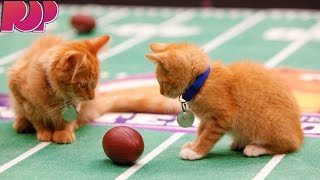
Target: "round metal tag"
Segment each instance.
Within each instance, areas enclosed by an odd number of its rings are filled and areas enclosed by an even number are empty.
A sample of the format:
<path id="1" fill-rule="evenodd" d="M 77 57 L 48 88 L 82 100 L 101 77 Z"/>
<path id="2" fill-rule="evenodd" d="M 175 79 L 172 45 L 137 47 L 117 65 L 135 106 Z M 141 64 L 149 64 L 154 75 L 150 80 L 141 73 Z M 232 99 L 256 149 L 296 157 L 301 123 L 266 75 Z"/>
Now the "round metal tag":
<path id="1" fill-rule="evenodd" d="M 63 109 L 62 114 L 63 119 L 69 122 L 74 122 L 72 121 L 76 120 L 77 116 L 78 116 L 78 112 L 75 107 L 76 106 L 71 105 L 69 106 L 67 106 Z"/>
<path id="2" fill-rule="evenodd" d="M 193 113 L 189 110 L 184 111 L 186 112 L 183 111 L 179 113 L 177 117 L 177 121 L 179 125 L 179 126 L 187 128 L 185 127 L 191 127 L 194 121 L 194 117 L 195 118 Z"/>

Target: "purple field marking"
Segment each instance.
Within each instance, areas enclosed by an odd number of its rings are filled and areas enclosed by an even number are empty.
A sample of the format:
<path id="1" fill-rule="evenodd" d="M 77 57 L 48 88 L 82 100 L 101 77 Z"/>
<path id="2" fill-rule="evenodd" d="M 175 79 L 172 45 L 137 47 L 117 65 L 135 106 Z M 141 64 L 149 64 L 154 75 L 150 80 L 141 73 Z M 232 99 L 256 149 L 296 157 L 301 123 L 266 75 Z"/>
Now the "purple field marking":
<path id="1" fill-rule="evenodd" d="M 124 124 L 127 122 L 125 121 L 132 120 L 136 115 L 136 113 L 133 113 L 131 117 L 127 118 L 122 117 L 121 114 L 117 119 L 116 117 L 115 123 L 118 124 Z"/>
<path id="2" fill-rule="evenodd" d="M 157 119 L 160 121 L 164 121 L 165 122 L 164 126 L 167 126 L 168 123 L 173 122 L 176 120 L 176 115 L 173 115 L 170 119 L 160 118 Z"/>
<path id="3" fill-rule="evenodd" d="M 304 127 L 304 130 L 310 130 L 314 129 L 314 126 L 308 126 Z"/>
<path id="4" fill-rule="evenodd" d="M 9 99 L 7 98 L 9 98 L 7 94 L 0 94 L 0 106 L 10 107 L 9 106 Z"/>
<path id="5" fill-rule="evenodd" d="M 313 117 L 320 117 L 320 113 L 302 113 L 302 116 Z"/>

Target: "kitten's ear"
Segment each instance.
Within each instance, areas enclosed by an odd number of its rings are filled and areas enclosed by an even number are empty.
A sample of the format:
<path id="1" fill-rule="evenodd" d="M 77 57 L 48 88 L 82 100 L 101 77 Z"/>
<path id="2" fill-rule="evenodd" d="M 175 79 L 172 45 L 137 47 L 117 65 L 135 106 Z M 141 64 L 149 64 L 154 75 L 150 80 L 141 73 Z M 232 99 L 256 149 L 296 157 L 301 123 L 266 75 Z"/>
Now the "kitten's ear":
<path id="1" fill-rule="evenodd" d="M 96 53 L 109 41 L 111 37 L 107 35 L 103 36 L 100 36 L 89 40 L 89 44 L 90 42 L 92 52 Z"/>
<path id="2" fill-rule="evenodd" d="M 154 63 L 159 63 L 164 64 L 166 60 L 167 58 L 168 60 L 168 53 L 166 52 L 160 52 L 162 53 L 158 53 L 148 54 L 144 56 L 151 61 L 156 62 Z"/>
<path id="3" fill-rule="evenodd" d="M 150 43 L 150 48 L 153 52 L 157 53 L 165 51 L 167 48 L 168 44 L 162 43 L 152 43 L 151 45 Z"/>
<path id="4" fill-rule="evenodd" d="M 75 69 L 78 63 L 79 63 L 79 59 L 83 59 L 84 55 L 82 52 L 74 51 L 69 51 L 64 54 L 64 55 L 58 62 L 56 66 L 58 68 L 64 70 L 71 70 Z"/>

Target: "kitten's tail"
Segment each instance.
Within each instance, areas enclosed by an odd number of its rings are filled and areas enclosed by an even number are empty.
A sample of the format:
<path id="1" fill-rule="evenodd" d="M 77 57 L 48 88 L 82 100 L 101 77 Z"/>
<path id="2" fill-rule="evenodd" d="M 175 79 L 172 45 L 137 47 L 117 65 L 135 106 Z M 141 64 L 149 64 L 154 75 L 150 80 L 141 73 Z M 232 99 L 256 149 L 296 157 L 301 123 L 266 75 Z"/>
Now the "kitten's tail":
<path id="1" fill-rule="evenodd" d="M 102 114 L 110 112 L 133 112 L 146 113 L 169 114 L 176 114 L 181 111 L 181 107 L 178 99 L 170 99 L 163 96 L 159 93 L 159 87 L 155 86 L 151 86 L 149 87 L 143 87 L 135 88 L 120 90 L 116 90 L 108 92 L 97 94 L 96 98 L 92 101 L 82 104 L 80 113 L 78 118 L 85 121 L 94 119 L 100 117 Z"/>

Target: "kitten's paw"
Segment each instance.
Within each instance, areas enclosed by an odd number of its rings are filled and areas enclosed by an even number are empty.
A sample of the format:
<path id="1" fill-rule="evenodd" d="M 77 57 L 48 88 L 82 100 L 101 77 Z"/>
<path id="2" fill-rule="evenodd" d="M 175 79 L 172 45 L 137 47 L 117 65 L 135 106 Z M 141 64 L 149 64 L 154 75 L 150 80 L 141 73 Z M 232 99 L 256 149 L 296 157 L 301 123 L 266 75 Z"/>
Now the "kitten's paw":
<path id="1" fill-rule="evenodd" d="M 188 142 L 184 144 L 181 149 L 183 149 L 187 148 L 191 149 L 191 148 L 194 143 L 192 142 Z"/>
<path id="2" fill-rule="evenodd" d="M 74 130 L 78 130 L 82 125 L 82 123 L 81 122 L 77 120 L 78 121 L 75 121 L 73 126 Z"/>
<path id="3" fill-rule="evenodd" d="M 190 149 L 189 148 L 185 148 L 183 149 L 182 149 L 180 153 L 180 157 L 185 160 L 193 160 L 202 159 L 200 158 L 204 157 L 204 155 L 198 154 Z"/>
<path id="4" fill-rule="evenodd" d="M 37 131 L 37 138 L 38 140 L 48 142 L 52 140 L 52 137 L 53 135 L 51 131 L 43 129 L 44 130 L 41 130 Z"/>
<path id="5" fill-rule="evenodd" d="M 76 140 L 74 132 L 65 130 L 60 130 L 62 131 L 55 131 L 53 135 L 53 140 L 55 143 L 64 144 L 72 143 Z"/>
<path id="6" fill-rule="evenodd" d="M 270 154 L 270 152 L 266 149 L 263 147 L 255 145 L 247 145 L 244 150 L 243 152 L 244 154 L 245 155 L 249 157 L 256 157 L 262 155 Z"/>

